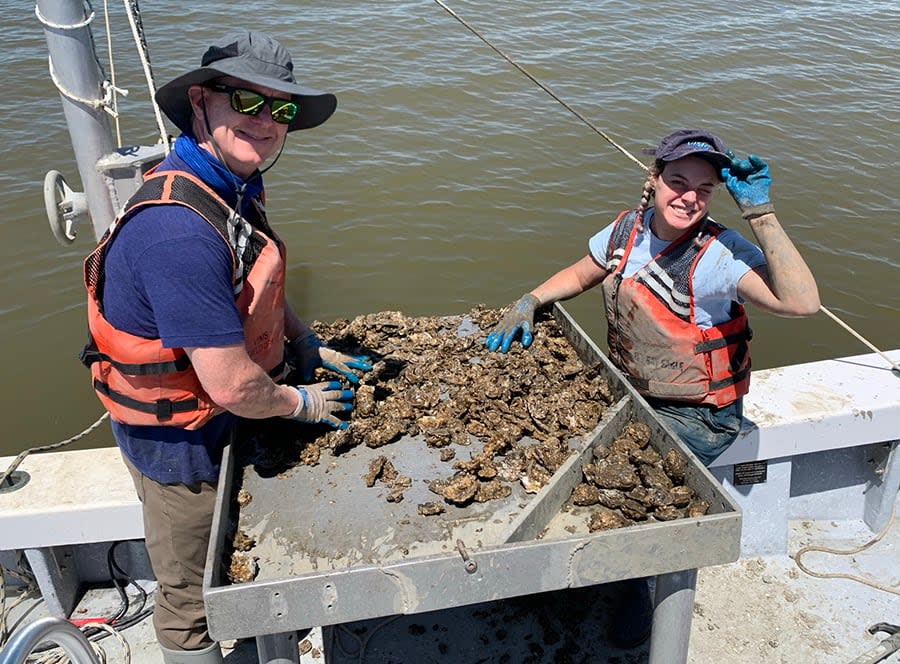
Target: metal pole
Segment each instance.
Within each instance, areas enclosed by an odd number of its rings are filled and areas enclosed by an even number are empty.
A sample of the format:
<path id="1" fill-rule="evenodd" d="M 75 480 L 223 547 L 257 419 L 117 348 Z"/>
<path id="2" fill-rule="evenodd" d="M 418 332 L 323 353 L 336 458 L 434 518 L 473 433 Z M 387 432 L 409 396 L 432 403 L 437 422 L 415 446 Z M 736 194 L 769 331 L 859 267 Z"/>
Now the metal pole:
<path id="1" fill-rule="evenodd" d="M 258 658 L 259 664 L 298 664 L 299 656 L 297 632 L 293 632 L 256 636 Z"/>
<path id="2" fill-rule="evenodd" d="M 649 664 L 683 664 L 687 662 L 688 650 L 697 575 L 696 568 L 683 571 L 659 575 L 656 579 L 656 588 L 655 593 L 656 605 L 654 610 L 651 637 Z"/>
<path id="3" fill-rule="evenodd" d="M 103 177 L 96 167 L 97 161 L 116 151 L 108 116 L 102 107 L 92 105 L 82 100 L 99 100 L 103 98 L 103 77 L 96 60 L 92 35 L 83 2 L 79 0 L 37 0 L 37 8 L 44 27 L 52 71 L 59 89 L 64 112 L 82 183 L 87 199 L 95 237 L 98 241 L 114 218 L 115 214 L 110 191 Z"/>

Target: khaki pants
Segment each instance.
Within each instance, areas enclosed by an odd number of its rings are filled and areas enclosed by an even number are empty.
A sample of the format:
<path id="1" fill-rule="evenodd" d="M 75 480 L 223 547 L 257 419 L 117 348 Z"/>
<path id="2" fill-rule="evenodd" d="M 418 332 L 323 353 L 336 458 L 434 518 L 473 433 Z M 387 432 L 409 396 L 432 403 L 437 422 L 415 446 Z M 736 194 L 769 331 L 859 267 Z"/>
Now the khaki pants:
<path id="1" fill-rule="evenodd" d="M 142 508 L 146 546 L 153 571 L 158 583 L 153 618 L 154 628 L 160 645 L 171 650 L 195 650 L 207 647 L 213 643 L 208 633 L 205 610 L 202 595 L 202 582 L 216 496 L 216 484 L 205 482 L 188 485 L 179 484 L 171 485 L 160 484 L 141 474 L 122 456 L 131 474 Z"/>

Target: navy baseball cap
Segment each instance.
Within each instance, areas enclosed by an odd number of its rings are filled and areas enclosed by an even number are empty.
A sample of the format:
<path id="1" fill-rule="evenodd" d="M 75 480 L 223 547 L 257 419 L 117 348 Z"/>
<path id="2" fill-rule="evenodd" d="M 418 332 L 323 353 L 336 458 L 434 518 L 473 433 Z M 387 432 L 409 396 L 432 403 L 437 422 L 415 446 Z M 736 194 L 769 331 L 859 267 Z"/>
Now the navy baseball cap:
<path id="1" fill-rule="evenodd" d="M 656 148 L 642 149 L 642 153 L 653 156 L 659 161 L 670 162 L 692 154 L 710 161 L 716 169 L 718 175 L 722 168 L 730 166 L 732 158 L 726 154 L 727 149 L 724 143 L 716 136 L 706 131 L 699 129 L 680 129 L 664 137 Z"/>

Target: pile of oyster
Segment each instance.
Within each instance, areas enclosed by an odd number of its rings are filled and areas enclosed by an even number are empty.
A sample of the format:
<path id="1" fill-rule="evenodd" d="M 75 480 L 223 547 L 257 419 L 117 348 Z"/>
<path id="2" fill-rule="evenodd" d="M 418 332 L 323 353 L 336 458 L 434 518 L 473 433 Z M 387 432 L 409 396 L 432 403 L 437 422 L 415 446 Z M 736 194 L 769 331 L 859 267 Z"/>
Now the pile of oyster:
<path id="1" fill-rule="evenodd" d="M 575 487 L 570 498 L 571 503 L 580 507 L 592 507 L 588 527 L 591 532 L 622 527 L 649 520 L 667 521 L 679 518 L 700 516 L 707 513 L 709 505 L 697 496 L 686 483 L 687 458 L 675 449 L 670 449 L 664 458 L 650 443 L 650 428 L 642 422 L 630 421 L 612 444 L 595 446 L 592 460 L 582 467 L 583 481 Z"/>
<path id="2" fill-rule="evenodd" d="M 310 325 L 330 347 L 355 355 L 366 355 L 373 360 L 373 369 L 361 377 L 346 430 L 302 426 L 289 432 L 297 455 L 293 463 L 316 464 L 324 451 L 338 455 L 361 444 L 376 449 L 407 437 L 419 436 L 427 446 L 440 449 L 440 459 L 448 464 L 447 477 L 414 479 L 427 480 L 438 501 L 418 506 L 421 514 L 439 514 L 444 504 L 462 505 L 510 496 L 510 483 L 520 482 L 527 492 L 537 492 L 572 452 L 568 442 L 593 431 L 612 401 L 609 386 L 598 368 L 584 365 L 550 314 L 537 314 L 533 344 L 526 350 L 517 343 L 506 353 L 490 352 L 485 346 L 485 334 L 495 326 L 502 312 L 476 307 L 463 316 L 411 317 L 391 310 L 327 324 L 316 321 Z M 380 481 L 388 487 L 387 501 L 400 501 L 412 478 L 397 475 L 386 456 L 374 459 L 364 480 L 369 487 Z M 467 460 L 455 459 L 458 451 L 471 445 L 477 438 L 479 453 L 467 455 Z M 334 380 L 334 374 L 322 372 L 314 380 Z"/>

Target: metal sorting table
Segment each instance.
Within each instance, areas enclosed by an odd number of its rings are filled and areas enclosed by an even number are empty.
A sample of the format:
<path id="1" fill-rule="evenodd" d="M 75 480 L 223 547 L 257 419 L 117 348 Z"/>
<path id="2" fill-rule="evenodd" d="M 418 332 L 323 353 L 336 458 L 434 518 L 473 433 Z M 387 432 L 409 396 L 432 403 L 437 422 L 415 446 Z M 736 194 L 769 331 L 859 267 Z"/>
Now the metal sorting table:
<path id="1" fill-rule="evenodd" d="M 518 482 L 509 498 L 461 507 L 449 505 L 442 515 L 423 517 L 416 512 L 417 504 L 440 499 L 428 490 L 426 481 L 451 474 L 450 466 L 417 435 L 375 449 L 359 446 L 337 457 L 323 456 L 317 466 L 297 466 L 278 476 L 262 477 L 250 466 L 238 469 L 232 448 L 225 451 L 203 586 L 210 634 L 217 640 L 256 637 L 261 662 L 298 661 L 296 630 L 399 614 L 413 614 L 552 590 L 595 585 L 637 577 L 657 576 L 656 600 L 650 646 L 650 663 L 686 661 L 697 568 L 736 561 L 740 552 L 741 515 L 738 507 L 684 445 L 662 425 L 653 411 L 558 303 L 552 313 L 582 360 L 591 365 L 598 363 L 616 400 L 592 432 L 569 443 L 574 452 L 539 492 L 528 495 Z M 581 478 L 581 466 L 590 459 L 594 445 L 611 442 L 633 418 L 650 426 L 652 445 L 663 455 L 674 447 L 688 458 L 686 483 L 710 506 L 706 515 L 589 533 L 587 525 L 590 508 L 560 510 Z M 234 522 L 257 542 L 249 554 L 258 557 L 259 571 L 254 581 L 231 585 L 226 573 L 226 555 Z M 389 457 L 399 473 L 414 479 L 400 503 L 387 503 L 384 484 L 368 488 L 362 480 L 371 460 L 380 454 Z M 251 493 L 252 501 L 240 509 L 233 499 L 239 487 Z M 459 449 L 476 455 L 479 444 Z"/>

